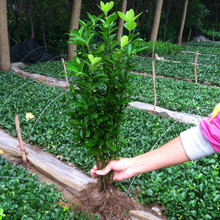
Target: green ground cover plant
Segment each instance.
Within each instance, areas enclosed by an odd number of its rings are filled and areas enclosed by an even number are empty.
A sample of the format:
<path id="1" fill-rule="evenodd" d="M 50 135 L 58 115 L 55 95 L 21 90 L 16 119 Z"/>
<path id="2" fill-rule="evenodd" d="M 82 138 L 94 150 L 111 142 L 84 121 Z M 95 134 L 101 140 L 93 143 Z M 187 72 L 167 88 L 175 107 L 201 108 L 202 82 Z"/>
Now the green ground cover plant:
<path id="1" fill-rule="evenodd" d="M 41 115 L 41 113 L 49 103 L 66 90 L 44 85 L 38 82 L 23 78 L 12 73 L 1 72 L 0 77 L 0 87 L 5 89 L 0 90 L 1 99 L 0 102 L 0 127 L 13 134 L 16 135 L 14 123 L 14 114 L 18 112 L 21 124 L 22 137 L 27 140 L 32 129 L 34 127 L 33 131 L 28 141 L 34 144 L 40 146 L 47 151 L 66 161 L 73 163 L 88 173 L 95 161 L 91 158 L 87 156 L 87 149 L 76 148 L 72 151 L 70 147 L 74 138 L 74 132 L 68 128 L 68 116 L 63 113 L 68 112 L 68 108 L 72 109 L 72 105 L 66 105 L 65 99 L 61 96 L 54 101 Z M 166 214 L 173 218 L 192 219 L 215 219 L 217 207 L 219 207 L 219 194 L 217 188 L 220 180 L 219 175 L 219 155 L 214 155 L 204 159 L 153 172 L 136 177 L 128 193 L 130 196 L 134 196 L 141 204 L 158 203 L 167 207 Z M 170 119 L 163 119 L 158 116 L 147 113 L 133 108 L 125 109 L 125 117 L 121 127 L 122 131 L 119 139 L 119 143 L 121 151 L 119 156 L 126 157 L 130 157 L 151 150 L 153 146 L 157 147 L 178 136 L 180 132 L 192 126 L 188 124 L 178 123 Z M 131 180 L 127 180 L 115 185 L 126 192 L 130 186 Z M 32 112 L 36 118 L 27 121 L 24 115 L 28 112 Z M 9 97 L 16 89 L 17 91 L 9 98 Z M 20 86 L 24 86 L 18 90 L 17 90 Z M 209 108 L 209 113 L 213 110 Z M 175 207 L 178 203 L 178 208 Z"/>
<path id="2" fill-rule="evenodd" d="M 179 53 L 166 56 L 165 55 L 165 59 L 177 61 L 193 63 L 195 62 L 195 54 L 191 53 L 185 53 L 181 52 Z M 197 64 L 210 65 L 219 65 L 220 61 L 220 56 L 213 56 L 204 54 L 199 54 L 198 57 Z M 200 51 L 198 52 L 200 53 Z"/>
<path id="3" fill-rule="evenodd" d="M 212 47 L 198 46 L 190 46 L 192 45 L 188 46 L 183 50 L 196 52 L 198 49 L 199 53 L 204 54 L 216 55 L 220 55 L 220 50 L 217 48 Z"/>
<path id="4" fill-rule="evenodd" d="M 184 78 L 188 78 L 194 80 L 194 65 L 186 62 L 175 62 L 163 61 L 155 60 L 156 74 L 159 75 L 163 75 L 167 77 L 173 77 L 178 76 Z M 219 58 L 213 56 L 209 56 L 211 60 L 204 65 L 197 65 L 197 75 L 199 83 L 209 82 L 210 84 L 220 86 L 219 78 L 220 74 L 219 63 L 220 63 Z M 40 63 L 32 65 L 25 65 L 20 68 L 24 70 L 32 73 L 36 73 L 48 76 L 57 78 L 60 80 L 65 80 L 64 72 L 62 63 L 58 61 L 52 61 L 50 62 Z M 145 57 L 137 57 L 133 58 L 136 63 L 138 67 L 135 71 L 140 72 L 152 73 L 152 59 Z M 69 82 L 74 83 L 74 76 L 69 76 Z M 192 57 L 191 62 L 195 62 L 194 61 L 195 54 L 190 54 L 189 57 Z M 180 58 L 181 60 L 181 56 L 179 54 Z M 184 56 L 187 56 L 182 53 Z M 172 58 L 175 59 L 175 56 Z M 201 60 L 200 58 L 199 56 L 199 60 Z M 218 62 L 214 61 L 218 60 Z"/>
<path id="5" fill-rule="evenodd" d="M 211 37 L 213 36 L 213 30 L 209 29 L 211 30 L 202 29 L 203 32 L 207 34 Z M 220 38 L 220 32 L 216 31 L 214 31 L 214 38 Z"/>
<path id="6" fill-rule="evenodd" d="M 5 217 L 2 219 L 12 219 L 31 220 L 40 219 L 44 220 L 55 219 L 63 220 L 76 219 L 98 219 L 100 218 L 78 211 L 73 211 L 71 208 L 59 205 L 60 201 L 68 202 L 62 198 L 62 194 L 58 192 L 54 185 L 48 184 L 42 184 L 36 175 L 32 174 L 21 166 L 14 165 L 0 156 L 0 210 L 3 210 Z"/>
<path id="7" fill-rule="evenodd" d="M 188 112 L 191 110 L 195 111 L 192 113 L 200 114 L 205 116 L 209 114 L 211 110 L 219 101 L 219 97 L 220 89 L 216 87 L 201 86 L 182 81 L 174 81 L 171 79 L 162 79 L 158 78 L 156 84 L 158 92 L 158 106 L 164 107 L 172 110 L 184 112 Z M 42 110 L 37 109 L 39 108 L 43 109 L 49 103 L 48 99 L 51 98 L 52 101 L 56 96 L 58 96 L 66 91 L 60 89 L 49 86 L 50 87 L 45 86 L 40 83 L 27 79 L 20 77 L 15 74 L 11 73 L 3 73 L 0 75 L 1 79 L 1 85 L 5 89 L 0 91 L 2 99 L 1 98 L 2 105 L 7 100 L 8 96 L 25 83 L 25 85 L 23 88 L 17 91 L 6 103 L 6 108 L 2 107 L 0 114 L 3 114 L 4 110 L 7 115 L 10 114 L 7 110 L 7 106 L 13 105 L 14 99 L 17 103 L 18 107 L 14 108 L 13 112 L 18 111 L 19 114 L 19 107 L 23 108 L 28 106 L 27 111 L 33 111 L 34 114 L 39 114 Z M 134 101 L 142 101 L 148 103 L 153 103 L 153 99 L 152 78 L 151 76 L 144 77 L 140 76 L 141 77 L 132 80 L 132 90 L 131 99 Z M 38 99 L 39 101 L 39 107 L 34 107 Z M 34 91 L 38 90 L 37 88 L 41 88 L 38 94 Z M 62 109 L 67 109 L 64 105 L 59 108 Z M 196 110 L 197 106 L 201 108 Z M 53 105 L 57 104 L 56 100 Z M 65 117 L 63 116 L 64 120 L 65 122 Z M 45 119 L 48 121 L 50 119 Z"/>
<path id="8" fill-rule="evenodd" d="M 219 205 L 220 201 L 219 186 L 220 181 L 219 176 L 219 164 L 215 162 L 220 159 L 218 155 L 214 155 L 207 158 L 201 159 L 198 161 L 194 161 L 173 167 L 167 168 L 160 171 L 153 171 L 151 174 L 147 173 L 140 177 L 134 182 L 132 190 L 133 189 L 141 188 L 141 192 L 137 195 L 137 201 L 143 204 L 153 203 L 156 197 L 156 202 L 167 207 L 165 214 L 169 216 L 169 219 L 215 219 L 219 217 Z M 135 196 L 135 193 L 130 193 L 134 196 Z"/>
<path id="9" fill-rule="evenodd" d="M 192 41 L 188 43 L 190 44 L 188 45 L 193 46 L 200 46 L 209 47 L 213 47 L 214 45 L 213 41 L 209 42 L 198 42 Z M 219 42 L 215 42 L 215 48 L 220 48 L 220 43 Z"/>
<path id="10" fill-rule="evenodd" d="M 173 77 L 178 76 L 184 78 L 188 78 L 192 80 L 194 82 L 195 77 L 194 74 L 194 65 L 190 64 L 191 63 L 175 62 L 169 61 L 155 60 L 155 67 L 156 75 L 162 75 L 168 77 Z M 213 65 L 197 65 L 197 75 L 198 83 L 201 83 L 208 82 L 213 85 L 220 86 L 219 75 L 220 77 L 220 71 L 218 63 Z M 136 61 L 138 68 L 134 71 L 138 72 L 143 73 L 148 73 L 152 74 L 152 60 L 151 58 L 141 57 L 137 57 L 133 59 Z"/>
<path id="11" fill-rule="evenodd" d="M 66 79 L 65 75 L 64 74 L 64 69 L 63 65 L 61 61 L 50 61 L 46 62 L 42 62 L 35 64 L 27 65 L 23 65 L 19 67 L 21 69 L 30 73 L 36 73 L 38 74 L 47 76 L 57 78 L 57 79 L 65 81 Z M 68 80 L 70 83 L 74 83 L 74 76 L 68 76 Z M 69 69 L 68 71 L 67 69 L 67 73 L 70 73 Z"/>
<path id="12" fill-rule="evenodd" d="M 156 81 L 157 101 L 157 105 L 171 110 L 182 112 L 190 113 L 200 115 L 208 116 L 210 111 L 209 107 L 213 108 L 219 102 L 220 96 L 220 90 L 217 86 L 212 88 L 207 86 L 202 86 L 183 81 L 174 81 L 173 79 L 157 78 Z M 151 76 L 141 76 L 138 78 L 133 80 L 132 84 L 133 88 L 132 99 L 147 103 L 154 104 L 154 96 L 152 78 Z"/>
<path id="13" fill-rule="evenodd" d="M 159 40 L 155 42 L 154 54 L 155 53 L 156 55 L 156 53 L 160 56 L 167 56 L 171 54 L 175 54 L 181 51 L 182 49 L 183 48 L 179 45 L 170 43 L 171 42 L 164 42 L 160 40 Z M 139 51 L 138 55 L 150 57 L 152 56 L 153 45 L 153 41 L 145 42 L 147 41 L 139 41 L 141 42 L 137 42 L 137 46 L 140 47 L 145 47 L 147 48 L 140 52 Z"/>
<path id="14" fill-rule="evenodd" d="M 46 62 L 40 62 L 36 64 L 26 65 L 18 67 L 23 70 L 27 71 L 31 73 L 35 73 L 51 77 L 53 77 L 57 78 L 61 80 L 65 80 L 64 72 L 64 68 L 62 62 L 60 61 L 50 61 Z"/>
<path id="15" fill-rule="evenodd" d="M 125 191 L 131 196 L 135 197 L 141 204 L 151 204 L 155 202 L 161 205 L 165 205 L 168 209 L 164 212 L 169 216 L 169 219 L 214 219 L 218 217 L 220 199 L 219 188 L 220 179 L 219 174 L 219 155 L 217 154 L 195 161 L 188 162 L 183 164 L 162 169 L 162 170 L 155 171 L 138 176 L 134 180 L 132 186 L 130 184 L 132 180 L 127 180 L 122 183 L 119 183 L 119 187 Z M 160 119 L 155 116 L 150 120 L 146 116 L 146 112 L 133 109 L 131 109 L 129 118 L 126 118 L 124 130 L 125 138 L 127 140 L 128 148 L 127 152 L 122 156 L 127 157 L 132 156 L 130 148 L 134 151 L 133 155 L 137 155 L 145 152 L 151 150 L 153 144 L 157 139 L 157 134 L 163 134 L 168 128 L 166 123 L 173 121 L 168 119 Z M 168 131 L 169 134 L 164 136 L 158 145 L 166 144 L 168 140 L 173 138 L 181 132 L 183 128 L 182 126 L 186 126 L 185 129 L 186 129 L 193 125 L 185 125 L 178 123 L 173 126 L 170 131 Z M 154 121 L 154 126 L 152 127 L 151 121 Z M 152 137 L 153 141 L 149 141 Z"/>

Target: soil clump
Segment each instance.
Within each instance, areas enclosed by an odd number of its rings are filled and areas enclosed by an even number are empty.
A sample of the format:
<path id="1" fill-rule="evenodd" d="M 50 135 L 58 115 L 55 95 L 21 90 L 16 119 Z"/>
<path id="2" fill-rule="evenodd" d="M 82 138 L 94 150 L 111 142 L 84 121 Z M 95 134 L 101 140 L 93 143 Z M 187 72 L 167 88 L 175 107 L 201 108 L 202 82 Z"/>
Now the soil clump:
<path id="1" fill-rule="evenodd" d="M 78 198 L 79 199 L 80 198 L 82 204 L 85 208 L 87 212 L 92 213 L 97 213 L 100 215 L 100 219 L 103 220 L 120 220 L 131 219 L 129 216 L 128 212 L 131 210 L 143 209 L 143 207 L 132 198 L 129 197 L 118 190 L 117 190 L 113 188 L 107 190 L 103 192 L 99 192 L 97 183 L 91 183 L 87 185 L 86 189 L 79 193 Z"/>

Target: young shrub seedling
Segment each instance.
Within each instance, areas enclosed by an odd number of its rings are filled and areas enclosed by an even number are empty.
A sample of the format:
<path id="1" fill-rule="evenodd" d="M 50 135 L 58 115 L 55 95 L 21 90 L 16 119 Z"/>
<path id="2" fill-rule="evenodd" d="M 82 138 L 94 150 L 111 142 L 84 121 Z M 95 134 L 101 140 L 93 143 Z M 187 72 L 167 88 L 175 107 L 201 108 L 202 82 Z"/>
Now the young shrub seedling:
<path id="1" fill-rule="evenodd" d="M 103 14 L 97 17 L 88 13 L 88 21 L 79 20 L 80 27 L 79 30 L 71 30 L 70 34 L 71 38 L 70 43 L 77 44 L 77 55 L 67 64 L 67 68 L 72 72 L 69 74 L 74 76 L 75 87 L 70 84 L 70 90 L 72 93 L 71 100 L 74 104 L 74 108 L 70 113 L 71 118 L 69 123 L 75 127 L 76 135 L 75 146 L 79 146 L 87 148 L 90 155 L 95 157 L 98 168 L 103 168 L 111 160 L 117 158 L 118 146 L 118 140 L 120 132 L 120 124 L 123 118 L 123 111 L 127 106 L 130 101 L 129 99 L 130 79 L 136 75 L 130 73 L 135 67 L 131 57 L 145 48 L 135 48 L 135 42 L 142 40 L 131 32 L 137 25 L 135 20 L 139 15 L 135 16 L 132 9 L 125 14 L 119 12 L 108 15 L 109 11 L 113 8 L 114 4 L 112 1 L 105 4 L 101 1 L 99 6 Z M 119 15 L 125 22 L 124 26 L 127 30 L 128 34 L 120 37 L 120 42 L 116 41 L 116 21 Z M 101 191 L 106 190 L 111 184 L 111 175 L 107 175 L 99 179 L 99 186 Z M 101 39 L 98 43 L 94 40 L 98 38 Z"/>

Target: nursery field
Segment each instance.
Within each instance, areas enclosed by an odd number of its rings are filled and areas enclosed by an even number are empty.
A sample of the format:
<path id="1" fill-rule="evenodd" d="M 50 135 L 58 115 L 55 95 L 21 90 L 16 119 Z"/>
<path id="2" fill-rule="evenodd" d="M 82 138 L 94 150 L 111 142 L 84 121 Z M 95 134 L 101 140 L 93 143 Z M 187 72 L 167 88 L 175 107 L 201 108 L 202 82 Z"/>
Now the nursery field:
<path id="1" fill-rule="evenodd" d="M 0 197 L 0 217 L 6 217 L 2 219 L 20 219 L 24 220 L 29 219 L 67 219 L 65 220 L 72 219 L 99 219 L 99 218 L 88 214 L 84 212 L 77 211 L 70 208 L 66 205 L 68 201 L 64 200 L 61 193 L 59 193 L 55 186 L 48 183 L 44 184 L 40 181 L 36 175 L 32 174 L 21 166 L 14 165 L 10 162 L 0 157 L 0 176 L 1 180 Z"/>
<path id="2" fill-rule="evenodd" d="M 74 107 L 70 100 L 71 93 L 67 90 L 46 85 L 40 82 L 25 78 L 11 72 L 0 72 L 0 128 L 16 137 L 16 130 L 14 124 L 14 115 L 19 114 L 23 140 L 41 148 L 66 162 L 70 162 L 88 174 L 95 162 L 93 158 L 88 156 L 86 148 L 75 147 L 74 151 L 70 150 L 77 133 L 68 125 L 69 117 L 68 113 Z M 199 160 L 187 162 L 183 164 L 140 175 L 132 179 L 114 183 L 116 188 L 134 198 L 143 205 L 157 204 L 165 207 L 163 214 L 170 219 L 215 219 L 219 218 L 220 198 L 219 187 L 220 183 L 219 168 L 219 155 L 215 154 Z M 198 84 L 194 84 L 194 63 L 195 53 L 183 52 L 184 48 L 180 51 L 164 56 L 165 60 L 155 60 L 156 75 L 164 76 L 163 78 L 156 78 L 157 106 L 180 112 L 208 116 L 216 104 L 220 102 L 220 81 L 219 56 L 220 46 L 216 43 L 215 49 L 208 44 L 190 43 L 186 51 L 196 52 L 198 46 L 200 53 L 197 66 Z M 83 212 L 75 212 L 67 208 L 59 206 L 57 202 L 63 200 L 62 195 L 58 193 L 54 186 L 41 184 L 36 175 L 32 175 L 19 166 L 15 166 L 0 157 L 0 180 L 1 184 L 0 191 L 0 219 L 2 213 L 6 215 L 5 219 L 54 219 L 98 219 L 98 216 L 92 217 Z M 176 137 L 183 131 L 195 125 L 182 123 L 133 108 L 124 109 L 125 116 L 121 128 L 121 133 L 118 144 L 121 157 L 132 157 L 161 146 L 170 140 Z M 133 71 L 146 73 L 150 75 L 134 78 L 130 81 L 132 93 L 130 99 L 134 101 L 139 101 L 154 104 L 154 97 L 151 62 L 152 58 L 146 56 L 150 52 L 143 52 L 140 57 L 135 57 L 138 68 Z M 40 63 L 33 65 L 26 65 L 21 68 L 27 71 L 65 80 L 62 62 L 54 61 L 45 63 Z M 31 112 L 35 117 L 28 121 L 25 116 L 27 112 Z M 177 75 L 183 79 L 188 78 L 193 82 L 174 79 Z M 70 83 L 74 84 L 74 78 L 69 77 Z M 209 85 L 202 85 L 205 81 Z"/>

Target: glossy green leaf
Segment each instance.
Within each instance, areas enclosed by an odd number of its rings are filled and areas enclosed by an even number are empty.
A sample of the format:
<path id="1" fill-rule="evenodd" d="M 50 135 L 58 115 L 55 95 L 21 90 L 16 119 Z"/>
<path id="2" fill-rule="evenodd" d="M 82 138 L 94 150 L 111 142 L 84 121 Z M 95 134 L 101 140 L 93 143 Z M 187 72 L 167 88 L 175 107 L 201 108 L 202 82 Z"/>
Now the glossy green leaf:
<path id="1" fill-rule="evenodd" d="M 124 36 L 120 38 L 120 42 L 121 48 L 122 48 L 128 44 L 129 43 L 128 36 L 124 35 Z"/>

